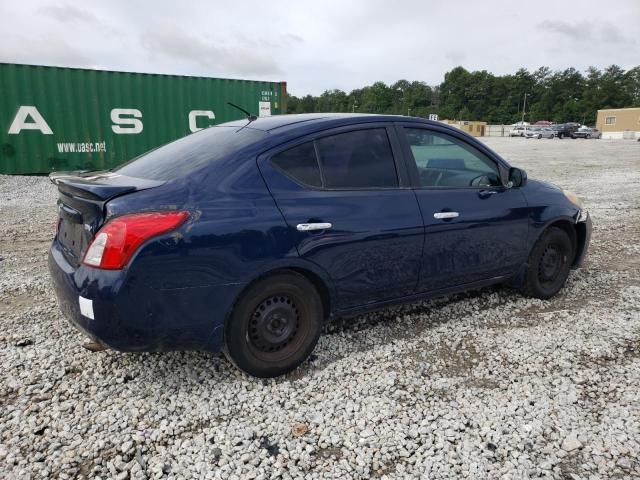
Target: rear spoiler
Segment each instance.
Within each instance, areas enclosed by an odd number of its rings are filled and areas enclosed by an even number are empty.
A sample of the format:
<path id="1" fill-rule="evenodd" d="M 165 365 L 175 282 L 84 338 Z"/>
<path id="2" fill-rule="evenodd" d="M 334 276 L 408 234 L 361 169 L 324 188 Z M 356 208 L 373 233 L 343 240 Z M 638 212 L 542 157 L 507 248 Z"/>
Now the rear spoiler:
<path id="1" fill-rule="evenodd" d="M 152 180 L 125 176 L 115 173 L 107 171 L 76 171 L 72 172 L 54 172 L 49 175 L 50 181 L 57 186 L 60 192 L 69 196 L 84 198 L 88 200 L 97 201 L 106 201 L 120 195 L 163 185 L 165 181 Z"/>

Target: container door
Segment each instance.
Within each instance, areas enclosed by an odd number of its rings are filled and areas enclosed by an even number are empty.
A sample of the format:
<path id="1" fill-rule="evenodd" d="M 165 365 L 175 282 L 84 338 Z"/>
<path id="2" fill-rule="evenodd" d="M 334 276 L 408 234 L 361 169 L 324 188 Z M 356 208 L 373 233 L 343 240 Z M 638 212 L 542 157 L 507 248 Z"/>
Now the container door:
<path id="1" fill-rule="evenodd" d="M 394 130 L 379 126 L 369 127 L 338 129 L 295 145 L 289 145 L 278 151 L 260 158 L 259 165 L 270 190 L 286 221 L 291 234 L 295 236 L 299 256 L 315 263 L 327 272 L 337 293 L 338 308 L 343 309 L 410 295 L 415 291 L 421 262 L 423 238 L 423 222 L 415 195 L 406 182 L 406 173 L 398 175 L 399 163 L 395 161 L 394 151 L 399 151 Z"/>

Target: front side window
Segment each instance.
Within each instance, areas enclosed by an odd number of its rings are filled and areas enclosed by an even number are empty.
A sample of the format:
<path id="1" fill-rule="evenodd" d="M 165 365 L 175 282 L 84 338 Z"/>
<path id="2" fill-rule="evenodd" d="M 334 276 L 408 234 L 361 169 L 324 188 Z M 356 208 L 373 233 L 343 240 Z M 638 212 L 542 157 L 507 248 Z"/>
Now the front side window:
<path id="1" fill-rule="evenodd" d="M 450 135 L 433 131 L 422 129 L 405 128 L 404 130 L 417 168 L 420 186 L 429 188 L 474 187 L 484 187 L 501 186 L 501 181 L 498 166 L 488 157 L 477 149 Z"/>
<path id="2" fill-rule="evenodd" d="M 316 140 L 316 144 L 324 180 L 324 187 L 330 189 L 392 188 L 398 186 L 398 180 L 393 155 L 385 127 L 372 129 L 359 130 L 333 135 Z"/>

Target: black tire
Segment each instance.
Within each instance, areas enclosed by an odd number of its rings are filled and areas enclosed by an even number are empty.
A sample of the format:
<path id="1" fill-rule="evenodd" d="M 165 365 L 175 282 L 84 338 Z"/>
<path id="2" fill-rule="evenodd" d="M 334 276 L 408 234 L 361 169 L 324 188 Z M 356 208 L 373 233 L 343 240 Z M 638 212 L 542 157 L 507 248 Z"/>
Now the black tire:
<path id="1" fill-rule="evenodd" d="M 241 370 L 256 377 L 268 378 L 282 375 L 293 370 L 306 360 L 316 346 L 321 331 L 324 315 L 321 298 L 313 285 L 303 276 L 293 272 L 286 272 L 273 275 L 260 280 L 247 290 L 236 304 L 232 314 L 225 327 L 225 345 L 223 350 L 228 359 Z"/>
<path id="2" fill-rule="evenodd" d="M 571 238 L 565 231 L 557 227 L 551 227 L 543 233 L 534 246 L 529 255 L 524 285 L 522 291 L 527 296 L 543 299 L 547 299 L 555 295 L 564 285 L 569 274 L 575 253 Z"/>
<path id="3" fill-rule="evenodd" d="M 561 133 L 559 135 L 558 133 L 558 138 L 561 139 L 562 139 L 564 135 Z"/>

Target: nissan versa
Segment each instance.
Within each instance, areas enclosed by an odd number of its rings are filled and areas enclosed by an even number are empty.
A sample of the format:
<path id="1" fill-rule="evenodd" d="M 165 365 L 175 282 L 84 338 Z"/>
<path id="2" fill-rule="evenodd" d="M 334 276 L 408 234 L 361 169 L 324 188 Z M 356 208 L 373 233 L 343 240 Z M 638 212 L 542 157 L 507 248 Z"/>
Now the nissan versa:
<path id="1" fill-rule="evenodd" d="M 311 114 L 251 118 L 211 127 L 147 153 L 109 172 L 53 173 L 51 179 L 59 189 L 57 233 L 50 249 L 49 266 L 61 308 L 69 319 L 100 346 L 123 351 L 222 350 L 236 366 L 254 376 L 273 377 L 297 368 L 315 348 L 325 318 L 349 315 L 388 305 L 500 283 L 517 287 L 528 296 L 546 299 L 558 293 L 572 268 L 582 265 L 591 234 L 591 219 L 575 195 L 547 183 L 530 179 L 476 139 L 444 124 L 409 117 L 370 115 Z"/>

